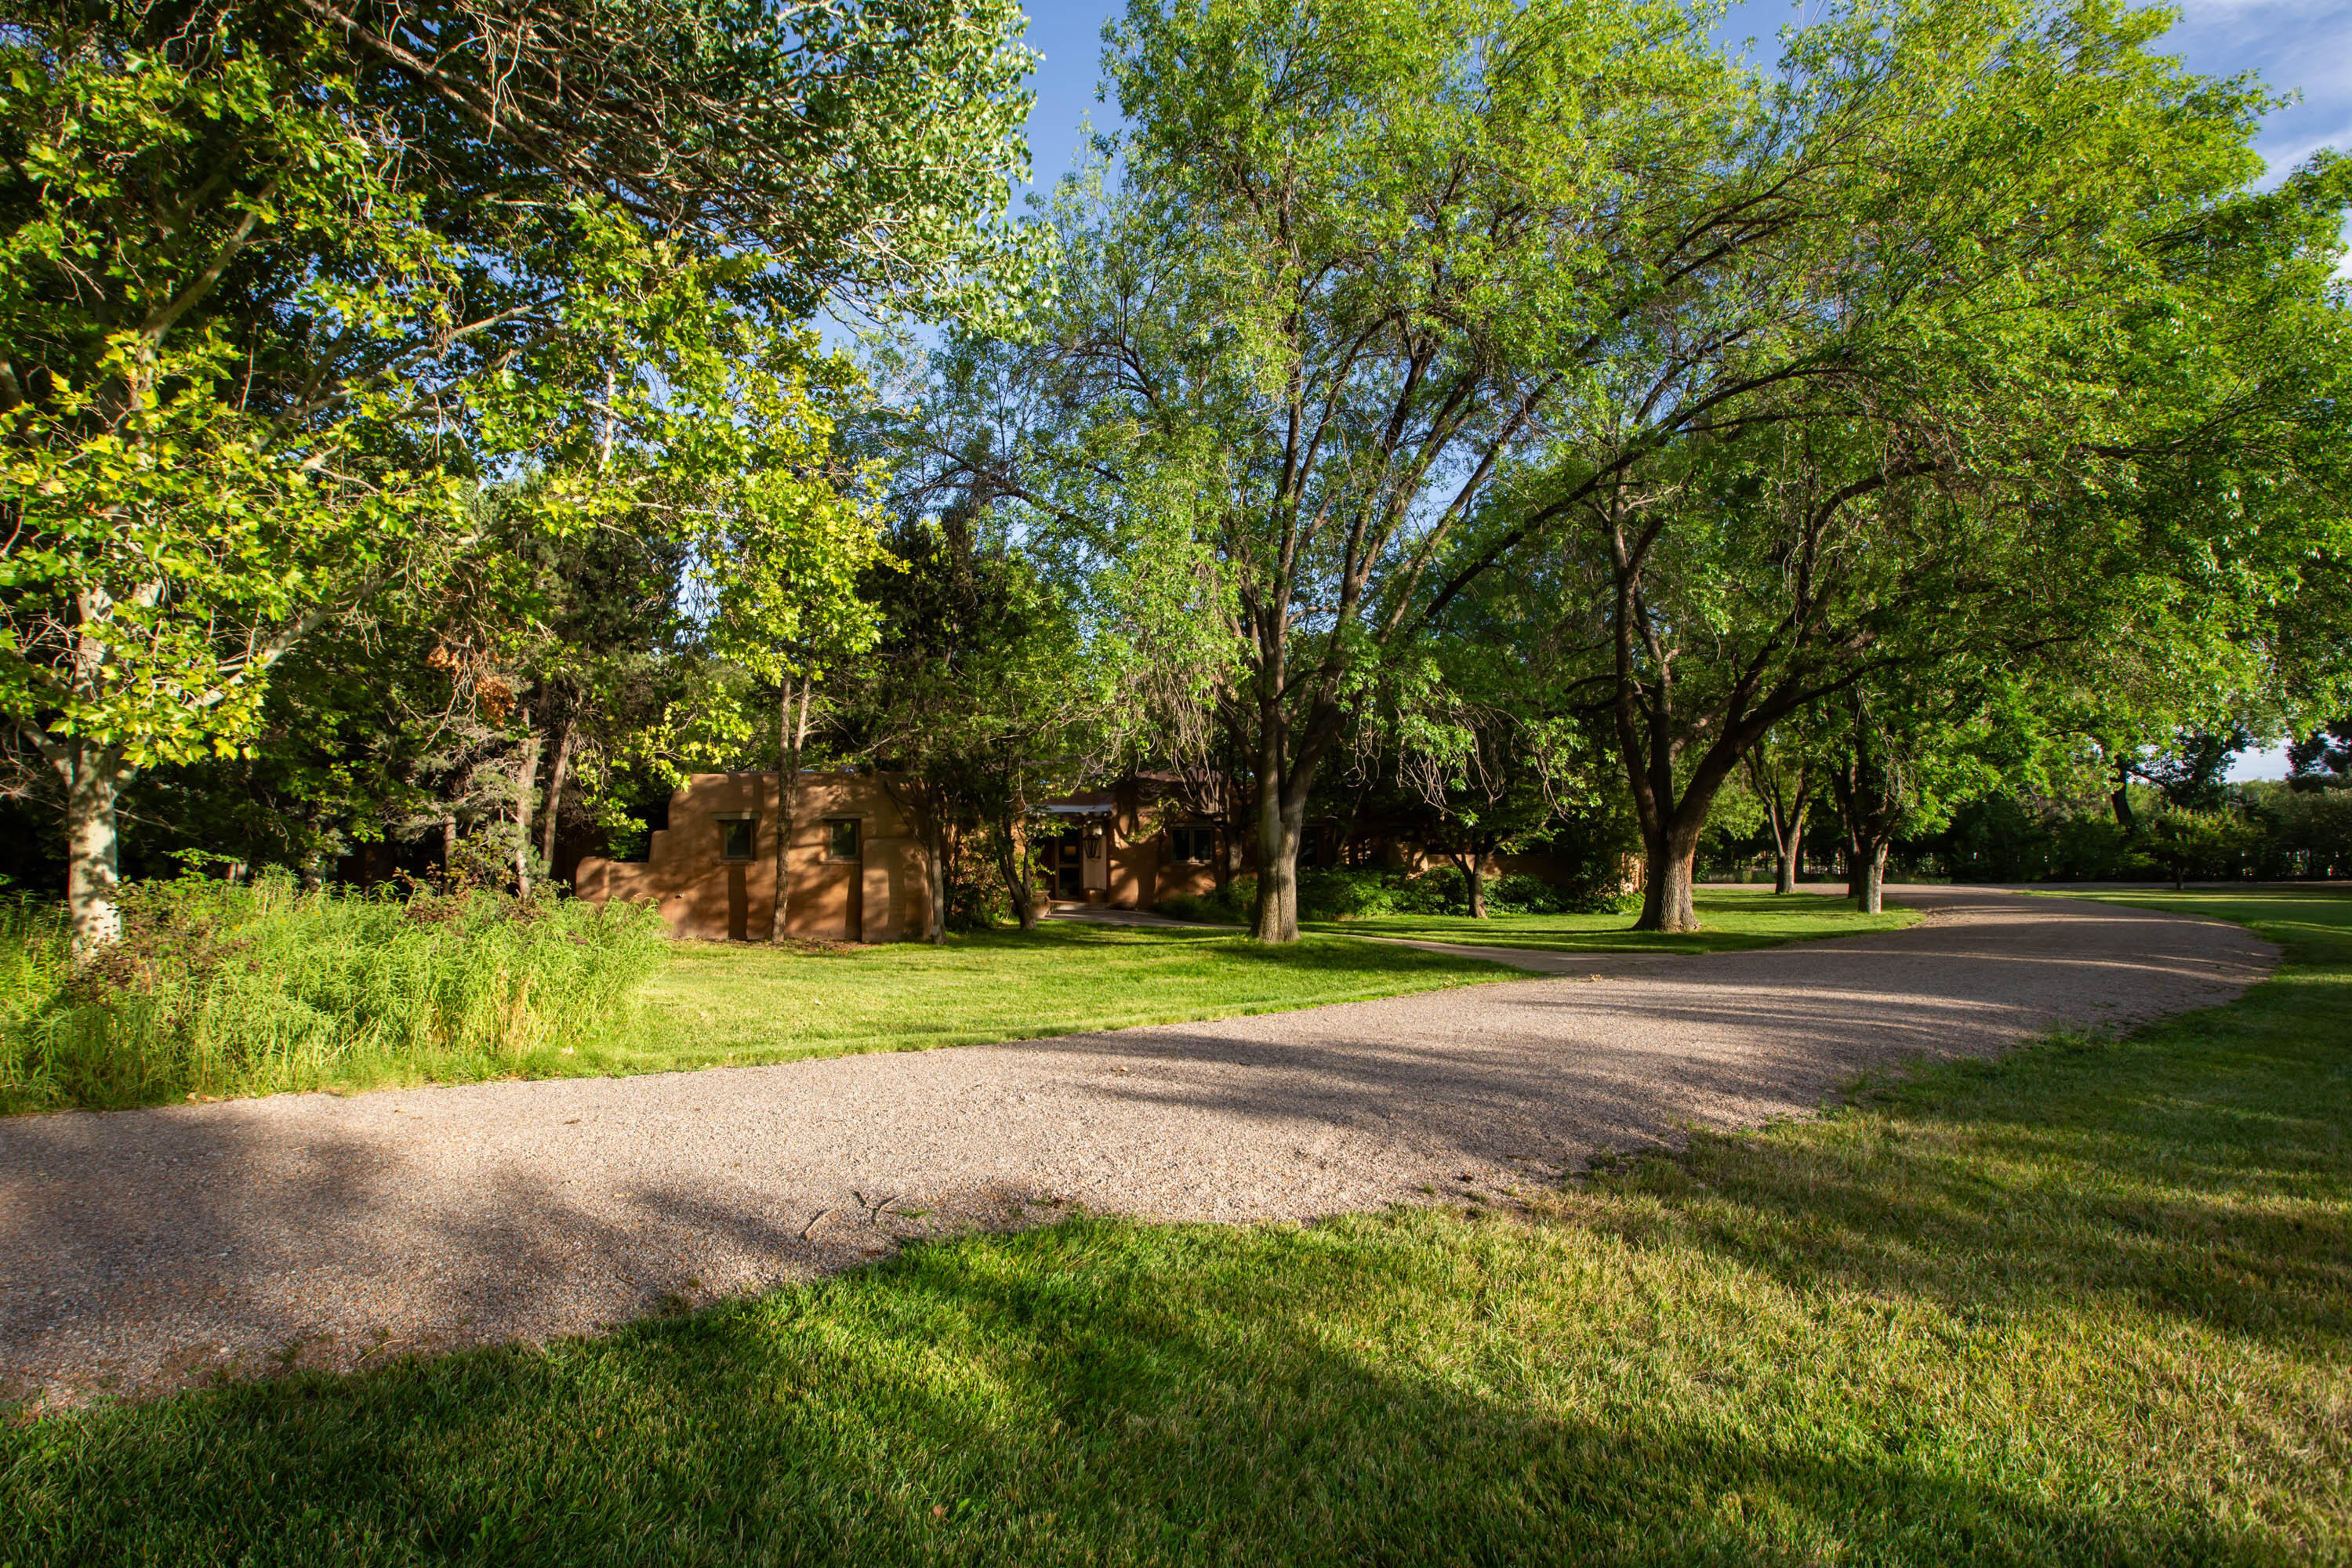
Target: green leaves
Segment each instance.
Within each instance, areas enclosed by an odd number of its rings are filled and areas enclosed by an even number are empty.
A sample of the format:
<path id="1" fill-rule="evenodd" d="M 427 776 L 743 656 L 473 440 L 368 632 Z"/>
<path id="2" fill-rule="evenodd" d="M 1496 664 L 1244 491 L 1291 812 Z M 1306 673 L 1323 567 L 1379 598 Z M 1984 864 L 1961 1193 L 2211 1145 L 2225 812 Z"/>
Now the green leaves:
<path id="1" fill-rule="evenodd" d="M 0 110 L 0 711 L 62 772 L 96 778 L 251 745 L 271 668 L 326 621 L 421 605 L 455 576 L 472 593 L 519 590 L 530 574 L 495 562 L 480 524 L 494 511 L 501 546 L 622 528 L 693 552 L 713 604 L 772 648 L 820 634 L 850 647 L 862 634 L 851 584 L 875 553 L 855 476 L 831 461 L 829 399 L 847 393 L 846 367 L 816 353 L 800 323 L 821 300 L 871 310 L 1001 304 L 1034 247 L 996 229 L 1024 103 L 1011 1 L 872 0 L 782 10 L 761 0 L 551 1 L 516 11 L 432 0 L 423 7 L 345 6 L 323 27 L 298 9 L 43 11 L 11 26 L 0 59 L 17 85 Z M 493 638 L 505 652 L 532 641 L 530 595 L 519 592 Z"/>

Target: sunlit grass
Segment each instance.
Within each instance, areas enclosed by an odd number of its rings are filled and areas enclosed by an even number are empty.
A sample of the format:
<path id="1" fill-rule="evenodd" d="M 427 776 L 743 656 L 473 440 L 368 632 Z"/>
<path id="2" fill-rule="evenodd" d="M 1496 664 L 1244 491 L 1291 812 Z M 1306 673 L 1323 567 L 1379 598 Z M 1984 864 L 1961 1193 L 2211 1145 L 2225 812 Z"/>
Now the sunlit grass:
<path id="1" fill-rule="evenodd" d="M 822 952 L 717 943 L 682 943 L 646 989 L 639 1027 L 565 1059 L 566 1071 L 614 1073 L 971 1044 L 1156 1023 L 1192 1021 L 1381 997 L 1523 975 L 1473 959 L 1321 937 L 1272 948 L 1225 931 L 1120 927 L 1055 921 L 1030 932 L 1006 931 L 954 937 L 942 948 L 915 942 Z"/>
<path id="2" fill-rule="evenodd" d="M 1632 931 L 1633 918 L 1622 913 L 1494 916 L 1482 920 L 1463 916 L 1376 916 L 1340 921 L 1307 922 L 1305 929 L 1318 931 L 1493 946 L 1600 952 L 1701 952 L 1764 947 L 1796 941 L 1899 929 L 1920 919 L 1918 911 L 1889 903 L 1880 916 L 1863 915 L 1847 900 L 1814 894 L 1773 894 L 1769 889 L 1711 889 L 1699 891 L 1695 900 L 1702 929 L 1691 933 L 1669 934 Z"/>

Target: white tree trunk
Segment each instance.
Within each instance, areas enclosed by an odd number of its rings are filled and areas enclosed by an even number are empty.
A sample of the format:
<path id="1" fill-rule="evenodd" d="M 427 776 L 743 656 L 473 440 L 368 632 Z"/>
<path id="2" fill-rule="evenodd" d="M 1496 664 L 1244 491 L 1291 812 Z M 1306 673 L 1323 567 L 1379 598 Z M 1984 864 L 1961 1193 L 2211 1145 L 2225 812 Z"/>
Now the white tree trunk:
<path id="1" fill-rule="evenodd" d="M 531 845 L 531 822 L 539 763 L 544 742 L 537 729 L 528 730 L 517 762 L 515 818 L 517 831 L 513 858 L 515 890 L 519 897 L 528 897 L 530 890 L 530 859 Z"/>
<path id="2" fill-rule="evenodd" d="M 76 740 L 67 742 L 52 757 L 66 785 L 65 826 L 68 847 L 68 903 L 73 957 L 79 963 L 120 942 L 118 796 L 130 773 L 118 753 Z"/>
<path id="3" fill-rule="evenodd" d="M 575 744 L 576 730 L 573 719 L 567 717 L 560 731 L 555 751 L 551 763 L 548 790 L 542 805 L 541 836 L 541 841 L 542 868 L 551 876 L 557 851 L 562 796 L 568 779 L 569 766 Z"/>
<path id="4" fill-rule="evenodd" d="M 773 910 L 770 941 L 775 943 L 788 943 L 792 883 L 789 857 L 792 838 L 795 830 L 800 785 L 799 776 L 808 729 L 813 678 L 802 678 L 797 720 L 793 716 L 793 685 L 788 676 L 781 686 L 779 711 L 780 773 L 775 846 Z"/>

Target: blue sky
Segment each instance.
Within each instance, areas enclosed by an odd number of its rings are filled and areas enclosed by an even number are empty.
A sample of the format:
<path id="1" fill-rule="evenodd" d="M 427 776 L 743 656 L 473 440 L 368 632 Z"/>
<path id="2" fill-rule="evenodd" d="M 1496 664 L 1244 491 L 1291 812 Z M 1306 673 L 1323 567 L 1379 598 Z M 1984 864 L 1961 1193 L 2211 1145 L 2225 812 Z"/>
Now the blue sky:
<path id="1" fill-rule="evenodd" d="M 2162 45 L 2195 70 L 2223 76 L 2256 71 L 2273 89 L 2298 93 L 2300 100 L 2272 114 L 2257 142 L 2275 177 L 2321 147 L 2352 148 L 2352 0 L 2182 0 L 2179 21 Z M 1030 0 L 1027 44 L 1044 56 L 1034 79 L 1036 101 L 1028 124 L 1034 180 L 1045 186 L 1073 165 L 1086 121 L 1099 129 L 1116 123 L 1116 108 L 1097 100 L 1102 27 L 1124 10 L 1124 0 Z M 1799 17 L 1801 7 L 1778 0 L 1748 0 L 1733 7 L 1726 36 L 1756 39 L 1759 52 L 1769 55 L 1779 26 Z M 2283 749 L 2240 757 L 2233 778 L 2281 778 L 2286 771 Z"/>
<path id="2" fill-rule="evenodd" d="M 2259 144 L 2275 172 L 2283 172 L 2320 146 L 2352 147 L 2352 0 L 2188 0 L 2164 46 L 2195 69 L 2219 76 L 2254 70 L 2274 88 L 2299 91 L 2303 101 L 2277 111 L 2266 124 Z M 1038 98 L 1028 128 L 1037 182 L 1047 184 L 1071 165 L 1084 120 L 1091 116 L 1097 128 L 1114 121 L 1115 110 L 1096 101 L 1103 25 L 1124 11 L 1124 0 L 1030 0 L 1027 43 L 1045 56 L 1033 83 Z M 1801 7 L 1769 0 L 1736 5 L 1725 31 L 1729 37 L 1752 37 L 1768 56 L 1780 25 L 1798 18 Z"/>

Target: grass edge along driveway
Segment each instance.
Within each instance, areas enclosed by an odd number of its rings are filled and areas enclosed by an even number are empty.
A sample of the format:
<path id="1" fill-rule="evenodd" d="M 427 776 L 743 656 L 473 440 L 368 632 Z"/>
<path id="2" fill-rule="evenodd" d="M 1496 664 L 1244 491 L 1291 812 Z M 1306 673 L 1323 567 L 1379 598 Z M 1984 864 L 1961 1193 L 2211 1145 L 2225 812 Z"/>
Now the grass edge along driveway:
<path id="1" fill-rule="evenodd" d="M 2186 896 L 2163 906 L 2239 916 L 2288 949 L 2282 969 L 2237 1002 L 2114 1038 L 2069 1037 L 1864 1088 L 1836 1112 L 1748 1134 L 1696 1133 L 1683 1155 L 1635 1160 L 1508 1215 L 1457 1206 L 1359 1216 L 1314 1226 L 1160 1226 L 1086 1216 L 1031 1232 L 932 1242 L 871 1269 L 588 1340 L 459 1354 L 341 1379 L 314 1374 L 0 1425 L 0 1562 L 1143 1563 L 2345 1563 L 2352 1538 L 2352 905 Z"/>
<path id="2" fill-rule="evenodd" d="M 1627 914 L 1437 921 L 1449 934 L 1390 930 L 1372 921 L 1317 926 L 1294 945 L 1269 947 L 1227 929 L 1048 922 L 1031 932 L 1003 931 L 953 937 L 942 947 L 910 942 L 831 951 L 684 942 L 646 988 L 634 1027 L 567 1058 L 546 1051 L 526 1062 L 527 1076 L 603 1076 L 725 1065 L 742 1066 L 874 1051 L 935 1048 L 1303 1009 L 1527 976 L 1524 972 L 1464 954 L 1433 952 L 1349 937 L 1402 934 L 1427 940 L 1565 951 L 1698 952 L 1885 930 L 1917 919 L 1912 910 L 1864 918 L 1842 901 L 1798 894 L 1796 910 L 1768 908 L 1769 893 L 1701 893 L 1702 932 L 1674 936 L 1630 931 Z"/>
<path id="3" fill-rule="evenodd" d="M 1445 942 L 1474 946 L 1596 953 L 1661 952 L 1691 954 L 1776 946 L 1790 942 L 1903 929 L 1923 918 L 1919 910 L 1889 902 L 1878 916 L 1860 914 L 1848 898 L 1813 893 L 1777 894 L 1763 887 L 1701 888 L 1695 900 L 1703 928 L 1696 932 L 1673 933 L 1633 931 L 1629 915 L 1614 913 L 1578 915 L 1496 915 L 1482 920 L 1453 915 L 1393 915 L 1302 923 L 1301 930 L 1318 933 Z"/>

